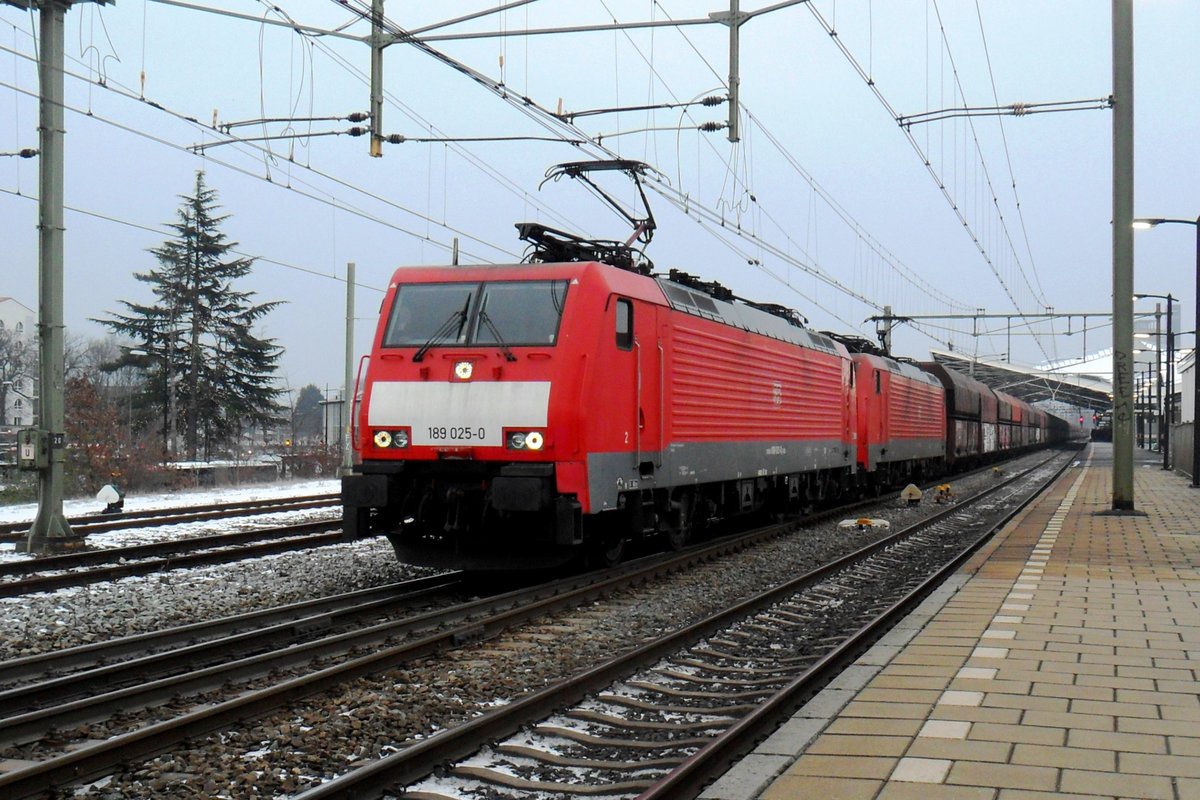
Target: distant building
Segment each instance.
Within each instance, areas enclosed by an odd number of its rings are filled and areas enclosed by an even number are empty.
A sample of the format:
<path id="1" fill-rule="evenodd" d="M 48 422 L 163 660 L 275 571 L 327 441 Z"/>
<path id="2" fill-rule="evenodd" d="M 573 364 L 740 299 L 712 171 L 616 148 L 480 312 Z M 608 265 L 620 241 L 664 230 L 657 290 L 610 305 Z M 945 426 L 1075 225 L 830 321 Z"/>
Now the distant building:
<path id="1" fill-rule="evenodd" d="M 23 367 L 13 363 L 12 351 L 0 351 L 0 395 L 3 399 L 0 409 L 0 427 L 20 427 L 34 425 L 37 369 L 36 348 L 36 319 L 35 312 L 14 298 L 0 296 L 0 331 L 4 331 L 17 340 L 25 343 L 26 353 Z"/>
<path id="2" fill-rule="evenodd" d="M 346 424 L 345 410 L 341 391 L 336 389 L 332 391 L 327 387 L 324 393 L 325 397 L 320 403 L 323 410 L 323 425 L 322 442 L 325 446 L 335 448 L 340 447 Z"/>

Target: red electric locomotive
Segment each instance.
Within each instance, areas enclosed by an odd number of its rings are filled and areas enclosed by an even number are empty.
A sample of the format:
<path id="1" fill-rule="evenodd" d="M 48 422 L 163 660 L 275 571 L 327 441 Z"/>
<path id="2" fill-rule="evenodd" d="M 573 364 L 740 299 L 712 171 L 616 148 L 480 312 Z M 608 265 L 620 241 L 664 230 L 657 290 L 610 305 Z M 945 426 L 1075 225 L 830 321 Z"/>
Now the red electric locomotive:
<path id="1" fill-rule="evenodd" d="M 897 361 L 889 357 L 860 352 L 853 356 L 856 373 L 856 403 L 858 411 L 858 466 L 876 489 L 905 483 L 941 473 L 944 469 L 946 449 L 946 391 L 936 378 L 912 364 Z"/>
<path id="2" fill-rule="evenodd" d="M 385 299 L 365 378 L 357 429 L 361 464 L 342 483 L 348 535 L 383 530 L 406 562 L 487 567 L 560 561 L 592 545 L 609 560 L 617 559 L 626 540 L 661 535 L 673 546 L 683 545 L 696 525 L 750 511 L 795 509 L 848 486 L 854 467 L 854 406 L 849 402 L 850 360 L 843 346 L 776 313 L 684 285 L 689 276 L 660 279 L 594 261 L 481 267 L 403 268 L 396 272 Z"/>
<path id="3" fill-rule="evenodd" d="M 667 277 L 654 275 L 629 244 L 648 241 L 655 223 L 621 211 L 636 227 L 629 242 L 590 241 L 528 222 L 517 227 L 534 248 L 528 264 L 397 269 L 386 295 L 353 419 L 360 461 L 342 483 L 345 529 L 350 538 L 385 532 L 402 561 L 452 567 L 492 569 L 550 566 L 589 552 L 605 562 L 620 560 L 626 542 L 655 537 L 677 548 L 710 522 L 756 511 L 789 512 L 850 490 L 893 485 L 1046 440 L 1047 416 L 940 366 L 918 367 L 856 348 L 862 341 L 808 330 L 788 308 L 743 300 L 722 287 L 672 270 Z M 646 166 L 620 161 L 559 165 L 547 175 L 580 177 L 621 210 L 587 175 L 598 170 L 620 170 L 637 181 Z"/>

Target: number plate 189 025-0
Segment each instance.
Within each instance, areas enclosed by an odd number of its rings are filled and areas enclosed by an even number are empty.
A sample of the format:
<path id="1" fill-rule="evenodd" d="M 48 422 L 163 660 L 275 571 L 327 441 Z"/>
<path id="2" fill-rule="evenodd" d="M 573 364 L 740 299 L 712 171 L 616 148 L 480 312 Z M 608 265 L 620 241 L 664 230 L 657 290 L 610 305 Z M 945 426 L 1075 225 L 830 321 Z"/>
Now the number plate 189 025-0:
<path id="1" fill-rule="evenodd" d="M 410 426 L 413 446 L 463 445 L 503 446 L 503 428 L 544 428 L 547 424 L 550 382 L 514 382 L 453 383 L 379 382 L 373 385 L 368 411 L 368 427 Z"/>

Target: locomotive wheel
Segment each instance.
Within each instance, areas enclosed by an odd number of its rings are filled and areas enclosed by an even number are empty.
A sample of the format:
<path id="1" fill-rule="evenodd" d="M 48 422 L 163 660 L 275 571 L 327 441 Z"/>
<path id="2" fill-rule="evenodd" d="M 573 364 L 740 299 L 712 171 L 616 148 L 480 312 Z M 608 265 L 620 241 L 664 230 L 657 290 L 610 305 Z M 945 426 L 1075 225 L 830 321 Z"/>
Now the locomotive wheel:
<path id="1" fill-rule="evenodd" d="M 582 552 L 583 562 L 588 569 L 607 568 L 619 564 L 625 557 L 627 538 L 630 534 L 628 514 L 598 515 L 601 519 L 584 517 L 584 537 L 585 545 Z"/>
<path id="2" fill-rule="evenodd" d="M 613 567 L 620 563 L 623 559 L 626 542 L 626 538 L 618 533 L 615 539 L 606 540 L 600 547 L 598 553 L 601 564 L 605 567 Z"/>
<path id="3" fill-rule="evenodd" d="M 665 526 L 666 540 L 670 549 L 676 551 L 682 550 L 692 538 L 694 518 L 695 497 L 692 492 L 684 492 L 679 495 L 678 499 L 672 502 L 672 510 L 664 517 L 667 521 Z"/>

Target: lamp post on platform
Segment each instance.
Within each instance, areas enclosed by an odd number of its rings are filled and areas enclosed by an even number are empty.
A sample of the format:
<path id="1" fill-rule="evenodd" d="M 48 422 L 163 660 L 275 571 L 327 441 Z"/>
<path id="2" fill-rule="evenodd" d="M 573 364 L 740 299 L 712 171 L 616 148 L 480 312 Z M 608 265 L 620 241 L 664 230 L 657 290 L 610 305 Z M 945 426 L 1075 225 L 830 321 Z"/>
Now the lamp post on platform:
<path id="1" fill-rule="evenodd" d="M 1139 229 L 1149 229 L 1161 224 L 1183 224 L 1195 226 L 1196 231 L 1196 260 L 1195 264 L 1196 280 L 1196 327 L 1200 330 L 1200 216 L 1195 219 L 1149 218 L 1138 218 L 1133 221 L 1133 227 Z M 1200 420 L 1200 380 L 1195 380 L 1193 392 L 1193 425 L 1192 474 L 1191 487 L 1200 489 L 1200 440 L 1196 434 Z M 1200 370 L 1200 363 L 1194 363 L 1193 370 Z"/>
<path id="2" fill-rule="evenodd" d="M 1133 299 L 1156 298 L 1165 300 L 1167 305 L 1166 318 L 1166 397 L 1163 405 L 1165 418 L 1159 425 L 1159 445 L 1163 460 L 1162 470 L 1170 470 L 1169 452 L 1171 447 L 1169 430 L 1174 418 L 1174 371 L 1175 351 L 1173 327 L 1173 304 L 1175 299 L 1171 293 L 1164 295 L 1149 293 L 1135 293 Z M 1135 221 L 1135 227 L 1142 227 L 1141 221 Z"/>

